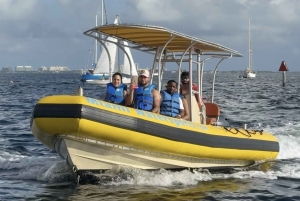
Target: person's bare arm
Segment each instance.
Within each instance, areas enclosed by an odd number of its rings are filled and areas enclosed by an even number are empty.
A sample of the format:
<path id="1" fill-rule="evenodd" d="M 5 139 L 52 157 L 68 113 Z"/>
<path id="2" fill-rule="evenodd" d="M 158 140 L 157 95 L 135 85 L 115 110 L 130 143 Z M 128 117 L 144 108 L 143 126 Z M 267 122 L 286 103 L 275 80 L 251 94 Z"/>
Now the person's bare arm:
<path id="1" fill-rule="evenodd" d="M 198 86 L 195 84 L 192 85 L 192 90 L 199 92 L 198 91 Z M 199 102 L 198 95 L 196 92 L 195 97 L 197 102 Z"/>
<path id="2" fill-rule="evenodd" d="M 125 105 L 126 105 L 127 95 L 128 94 L 126 89 L 125 91 L 124 89 L 123 94 L 123 96 L 125 101 Z"/>
<path id="3" fill-rule="evenodd" d="M 180 111 L 179 115 L 178 115 L 174 118 L 182 119 L 182 116 L 183 118 L 185 114 L 184 109 L 180 109 Z"/>
<path id="4" fill-rule="evenodd" d="M 184 107 L 184 115 L 179 114 L 183 117 L 181 118 L 185 120 L 190 120 L 190 112 L 188 106 L 187 100 L 184 98 L 182 98 L 182 102 Z"/>
<path id="5" fill-rule="evenodd" d="M 161 102 L 160 98 L 160 94 L 158 90 L 154 89 L 153 88 L 152 93 L 154 101 L 154 103 L 153 107 L 152 112 L 157 113 L 159 113 L 160 107 L 160 102 Z"/>
<path id="6" fill-rule="evenodd" d="M 127 93 L 125 100 L 125 102 L 126 104 L 124 105 L 128 106 L 132 106 L 133 99 L 134 93 L 133 83 L 132 85 L 131 83 L 130 87 L 130 91 L 131 92 Z"/>

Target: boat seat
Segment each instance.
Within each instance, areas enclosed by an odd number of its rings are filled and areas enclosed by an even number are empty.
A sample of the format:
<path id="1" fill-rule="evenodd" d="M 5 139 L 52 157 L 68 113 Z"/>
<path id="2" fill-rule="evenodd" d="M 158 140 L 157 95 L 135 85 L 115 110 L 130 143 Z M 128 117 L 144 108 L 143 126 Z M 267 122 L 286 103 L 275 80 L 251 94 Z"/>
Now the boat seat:
<path id="1" fill-rule="evenodd" d="M 215 118 L 206 118 L 206 124 L 208 125 L 213 124 L 217 122 L 217 119 Z"/>
<path id="2" fill-rule="evenodd" d="M 218 121 L 220 114 L 220 109 L 218 105 L 214 103 L 204 103 L 204 104 L 206 108 L 206 124 L 213 124 L 214 122 L 218 122 Z"/>
<path id="3" fill-rule="evenodd" d="M 192 103 L 193 107 L 192 108 L 192 112 L 191 117 L 192 115 L 193 121 L 191 122 L 197 123 L 201 123 L 201 117 L 199 115 L 199 108 L 198 104 L 194 95 L 192 95 Z M 188 108 L 191 108 L 190 101 L 191 95 L 189 94 L 184 94 L 188 104 Z"/>

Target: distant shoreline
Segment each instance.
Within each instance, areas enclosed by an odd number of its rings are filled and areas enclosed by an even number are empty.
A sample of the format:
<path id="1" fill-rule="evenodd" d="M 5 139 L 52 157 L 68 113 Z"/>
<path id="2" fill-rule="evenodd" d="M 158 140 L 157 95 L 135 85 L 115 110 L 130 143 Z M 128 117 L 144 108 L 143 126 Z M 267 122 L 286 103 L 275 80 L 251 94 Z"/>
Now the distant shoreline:
<path id="1" fill-rule="evenodd" d="M 5 74 L 12 74 L 21 73 L 19 74 L 24 73 L 37 73 L 41 74 L 39 73 L 44 74 L 53 74 L 64 73 L 81 74 L 81 72 L 77 71 L 52 71 L 54 72 L 48 71 L 42 71 L 44 72 L 38 71 L 18 71 L 8 72 L 4 72 L 0 71 L 0 73 Z"/>

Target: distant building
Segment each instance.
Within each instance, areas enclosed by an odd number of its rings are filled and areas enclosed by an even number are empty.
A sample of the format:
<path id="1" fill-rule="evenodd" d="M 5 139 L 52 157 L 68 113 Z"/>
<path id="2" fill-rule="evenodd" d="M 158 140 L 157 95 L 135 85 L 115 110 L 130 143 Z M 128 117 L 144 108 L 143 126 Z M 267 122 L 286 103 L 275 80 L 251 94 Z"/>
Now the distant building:
<path id="1" fill-rule="evenodd" d="M 76 73 L 83 74 L 84 70 L 83 69 L 79 69 L 77 70 L 73 70 L 72 72 Z"/>
<path id="2" fill-rule="evenodd" d="M 24 71 L 24 66 L 16 66 L 15 69 L 16 72 Z"/>
<path id="3" fill-rule="evenodd" d="M 33 71 L 33 70 L 32 66 L 16 66 L 15 69 L 16 72 L 29 72 Z"/>
<path id="4" fill-rule="evenodd" d="M 1 71 L 2 73 L 6 73 L 13 72 L 13 69 L 10 67 L 3 67 Z"/>
<path id="5" fill-rule="evenodd" d="M 32 66 L 24 66 L 26 72 L 27 71 L 33 71 L 33 70 Z"/>
<path id="6" fill-rule="evenodd" d="M 39 67 L 38 70 L 39 72 L 43 72 L 48 70 L 47 67 L 43 66 Z"/>
<path id="7" fill-rule="evenodd" d="M 65 71 L 70 71 L 70 69 L 66 66 L 50 66 L 49 71 L 53 72 L 58 71 L 67 72 Z"/>

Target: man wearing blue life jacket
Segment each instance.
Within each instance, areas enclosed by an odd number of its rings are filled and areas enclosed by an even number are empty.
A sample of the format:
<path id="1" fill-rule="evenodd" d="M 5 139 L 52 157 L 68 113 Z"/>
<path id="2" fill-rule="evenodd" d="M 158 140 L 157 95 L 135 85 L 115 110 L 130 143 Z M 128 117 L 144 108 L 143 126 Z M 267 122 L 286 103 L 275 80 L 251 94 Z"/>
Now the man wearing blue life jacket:
<path id="1" fill-rule="evenodd" d="M 122 81 L 122 75 L 119 73 L 114 73 L 112 76 L 112 83 L 108 83 L 107 85 L 107 89 L 104 95 L 104 101 L 105 101 L 121 105 L 125 105 L 125 103 L 127 95 L 127 85 L 123 84 Z"/>
<path id="2" fill-rule="evenodd" d="M 151 112 L 158 113 L 159 112 L 160 104 L 160 95 L 158 91 L 153 87 L 155 86 L 150 84 L 150 74 L 148 70 L 142 70 L 139 72 L 138 83 L 138 87 L 136 88 L 135 89 L 133 83 L 131 83 L 130 88 L 130 92 L 127 97 L 126 105 L 134 107 L 134 108 L 143 110 Z"/>
<path id="3" fill-rule="evenodd" d="M 190 117 L 188 108 L 188 104 L 185 98 L 177 92 L 178 87 L 178 83 L 174 80 L 169 80 L 167 83 L 166 90 L 161 91 L 161 97 L 160 114 L 180 119 L 189 120 Z"/>

